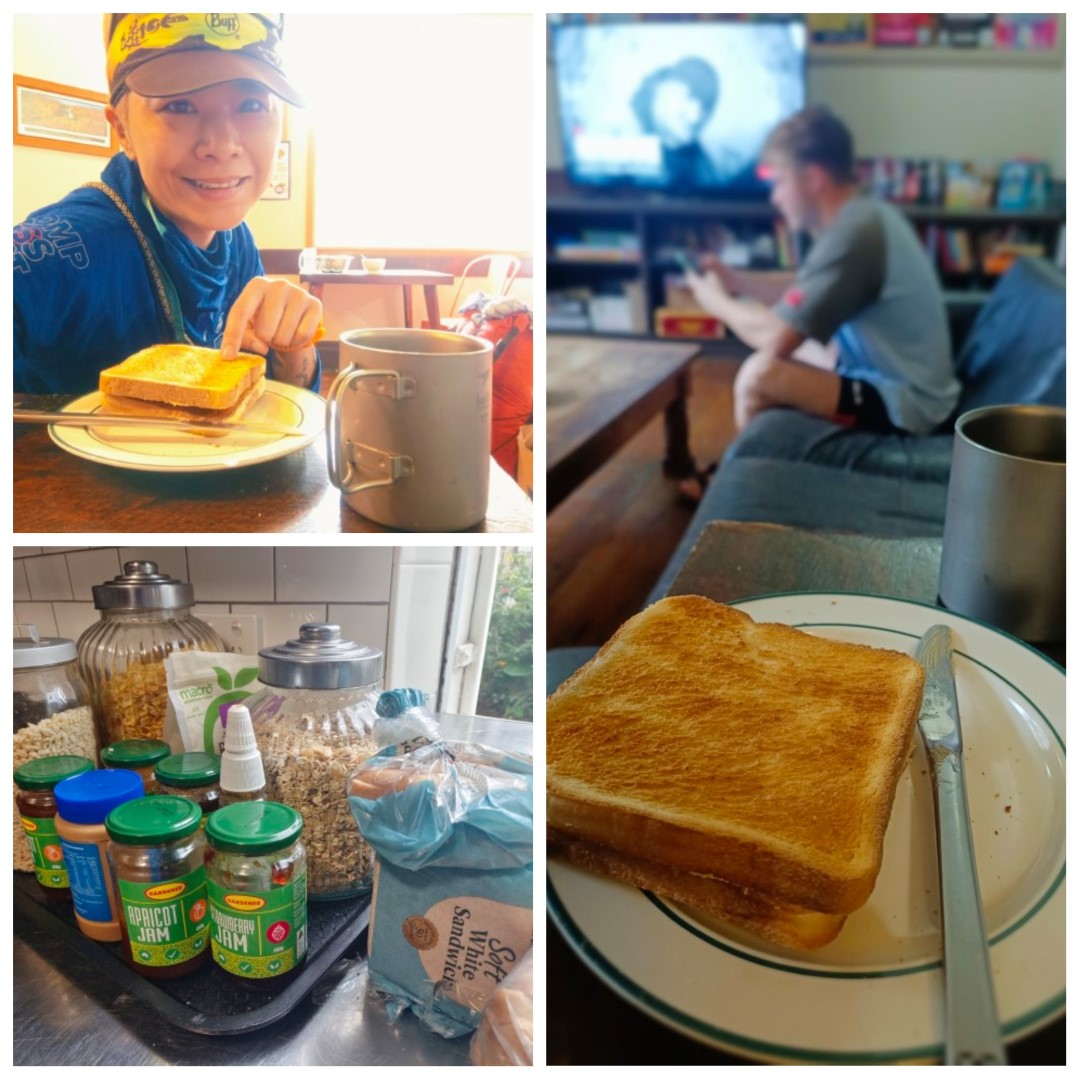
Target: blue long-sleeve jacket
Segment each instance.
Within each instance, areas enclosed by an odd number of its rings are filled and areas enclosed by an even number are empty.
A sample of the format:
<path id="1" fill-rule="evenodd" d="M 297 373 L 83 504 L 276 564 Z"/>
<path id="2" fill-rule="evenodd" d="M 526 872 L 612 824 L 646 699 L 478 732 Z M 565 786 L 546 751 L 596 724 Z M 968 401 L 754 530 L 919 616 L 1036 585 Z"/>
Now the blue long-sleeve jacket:
<path id="1" fill-rule="evenodd" d="M 170 322 L 138 237 L 121 210 L 101 189 L 80 187 L 56 203 L 35 212 L 13 230 L 14 388 L 16 392 L 82 393 L 97 389 L 99 371 L 150 345 L 187 339 L 200 346 L 219 347 L 229 310 L 248 281 L 264 272 L 260 257 L 247 224 L 216 234 L 208 249 L 200 249 L 172 223 L 161 217 L 162 232 L 144 201 L 142 181 L 136 165 L 120 153 L 110 160 L 101 180 L 116 193 L 154 251 L 168 293 L 180 310 Z"/>

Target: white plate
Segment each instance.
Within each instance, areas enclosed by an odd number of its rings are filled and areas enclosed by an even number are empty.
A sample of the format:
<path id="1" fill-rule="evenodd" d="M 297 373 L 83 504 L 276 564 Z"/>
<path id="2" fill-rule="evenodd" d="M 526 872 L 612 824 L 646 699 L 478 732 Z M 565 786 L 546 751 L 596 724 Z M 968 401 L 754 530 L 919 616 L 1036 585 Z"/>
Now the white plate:
<path id="1" fill-rule="evenodd" d="M 325 429 L 325 402 L 314 392 L 267 379 L 265 393 L 245 415 L 244 420 L 284 425 L 299 432 L 296 437 L 239 432 L 216 436 L 197 435 L 178 428 L 117 426 L 73 427 L 49 425 L 49 433 L 55 443 L 72 454 L 100 464 L 144 471 L 189 473 L 225 470 L 272 460 L 295 452 L 310 445 Z M 73 401 L 64 411 L 98 412 L 103 396 L 97 391 Z"/>
<path id="2" fill-rule="evenodd" d="M 632 889 L 554 860 L 548 865 L 550 914 L 580 958 L 619 994 L 666 1025 L 743 1056 L 770 1061 L 887 1063 L 939 1059 L 943 1053 L 943 982 L 938 915 L 939 904 L 932 795 L 921 739 L 901 780 L 886 836 L 882 869 L 870 901 L 849 918 L 836 941 L 812 953 L 787 950 L 643 890 Z M 1065 678 L 1063 670 L 1023 643 L 983 625 L 928 605 L 863 595 L 794 593 L 751 599 L 735 604 L 758 621 L 783 622 L 829 638 L 913 652 L 916 641 L 936 622 L 954 629 L 955 665 L 974 839 L 1000 1018 L 1009 1042 L 1063 1014 L 1065 1004 Z"/>

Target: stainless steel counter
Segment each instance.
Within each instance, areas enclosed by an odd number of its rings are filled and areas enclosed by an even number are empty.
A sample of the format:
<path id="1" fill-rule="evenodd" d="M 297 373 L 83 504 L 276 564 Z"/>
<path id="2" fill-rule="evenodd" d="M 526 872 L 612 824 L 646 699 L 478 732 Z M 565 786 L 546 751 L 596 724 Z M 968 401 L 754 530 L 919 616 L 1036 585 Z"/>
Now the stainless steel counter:
<path id="1" fill-rule="evenodd" d="M 198 1035 L 167 1023 L 143 1002 L 111 983 L 91 961 L 72 954 L 42 929 L 16 924 L 13 948 L 14 989 L 13 1060 L 14 1065 L 363 1065 L 469 1065 L 469 1036 L 448 1040 L 427 1031 L 410 1012 L 391 1022 L 383 1002 L 369 991 L 365 933 L 356 941 L 301 1004 L 278 1023 L 266 1029 L 237 1036 Z M 446 737 L 488 744 L 519 753 L 532 753 L 532 724 L 513 721 L 441 715 L 439 721 Z"/>

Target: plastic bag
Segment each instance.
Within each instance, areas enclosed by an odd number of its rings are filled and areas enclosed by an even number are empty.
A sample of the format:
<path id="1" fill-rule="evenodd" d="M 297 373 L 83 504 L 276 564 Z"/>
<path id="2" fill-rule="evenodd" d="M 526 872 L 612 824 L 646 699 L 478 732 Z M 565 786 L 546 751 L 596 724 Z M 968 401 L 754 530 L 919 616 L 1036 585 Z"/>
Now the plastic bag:
<path id="1" fill-rule="evenodd" d="M 496 989 L 485 1007 L 479 1024 L 470 1044 L 470 1056 L 473 1066 L 531 1066 L 533 1059 L 533 954 L 531 948 Z"/>
<path id="2" fill-rule="evenodd" d="M 409 750 L 424 744 L 436 741 L 439 737 L 439 726 L 426 707 L 428 695 L 420 689 L 405 688 L 386 691 L 379 696 L 375 708 L 377 718 L 374 722 L 372 734 L 376 747 L 380 750 L 388 746 L 397 745 Z"/>
<path id="3" fill-rule="evenodd" d="M 359 767 L 349 781 L 349 805 L 361 834 L 376 852 L 372 923 L 369 932 L 369 974 L 372 987 L 388 998 L 391 1017 L 410 1007 L 427 1028 L 450 1038 L 474 1031 L 487 1000 L 532 944 L 532 760 L 480 745 L 439 741 L 407 750 L 391 745 Z"/>

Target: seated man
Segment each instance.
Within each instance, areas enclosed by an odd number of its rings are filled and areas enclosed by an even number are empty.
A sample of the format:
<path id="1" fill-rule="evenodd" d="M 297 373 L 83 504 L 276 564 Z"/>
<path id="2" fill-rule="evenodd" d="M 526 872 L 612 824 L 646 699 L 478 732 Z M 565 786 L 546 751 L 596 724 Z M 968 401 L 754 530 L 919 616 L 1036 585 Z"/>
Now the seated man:
<path id="1" fill-rule="evenodd" d="M 812 106 L 781 122 L 769 136 L 761 156 L 772 182 L 771 201 L 793 231 L 809 231 L 815 240 L 792 285 L 774 307 L 732 296 L 717 268 L 687 277 L 701 306 L 718 317 L 755 352 L 741 366 L 734 384 L 735 423 L 741 431 L 758 412 L 775 407 L 795 408 L 849 426 L 922 434 L 932 432 L 948 419 L 958 400 L 961 386 L 954 375 L 945 305 L 936 275 L 916 235 L 900 211 L 861 192 L 855 179 L 852 137 L 843 123 L 826 109 Z M 684 481 L 686 495 L 700 495 L 699 481 Z"/>

